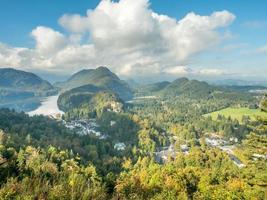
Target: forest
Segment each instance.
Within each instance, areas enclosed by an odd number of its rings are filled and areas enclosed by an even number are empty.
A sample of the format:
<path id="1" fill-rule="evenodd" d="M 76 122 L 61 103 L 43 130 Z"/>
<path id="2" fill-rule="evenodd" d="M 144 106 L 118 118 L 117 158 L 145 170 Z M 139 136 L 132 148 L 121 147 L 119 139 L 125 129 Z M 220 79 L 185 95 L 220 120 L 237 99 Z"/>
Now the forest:
<path id="1" fill-rule="evenodd" d="M 252 103 L 249 99 L 243 98 L 239 99 L 227 98 L 196 99 L 184 96 L 142 100 L 138 100 L 134 103 L 124 103 L 120 101 L 119 109 L 112 107 L 110 102 L 118 102 L 119 98 L 102 92 L 92 97 L 89 104 L 83 103 L 74 109 L 69 109 L 60 121 L 42 116 L 36 116 L 30 117 L 26 114 L 7 109 L 0 109 L 0 199 L 119 199 L 254 199 L 266 199 L 267 175 L 266 149 L 267 145 L 267 119 L 261 116 L 253 120 L 244 115 L 241 121 L 220 115 L 215 119 L 205 114 L 228 107 L 248 107 L 253 104 L 257 104 L 257 98 Z M 92 134 L 82 135 L 65 127 L 62 120 L 68 121 L 95 117 L 101 131 L 106 134 L 107 138 L 101 139 Z M 260 112 L 266 112 L 266 106 L 267 96 L 263 96 L 258 103 Z M 213 145 L 208 142 L 215 138 L 220 138 L 215 141 L 223 141 L 226 145 Z M 113 147 L 119 142 L 125 144 L 125 148 L 119 150 Z M 229 151 L 222 150 L 227 144 L 235 147 Z"/>

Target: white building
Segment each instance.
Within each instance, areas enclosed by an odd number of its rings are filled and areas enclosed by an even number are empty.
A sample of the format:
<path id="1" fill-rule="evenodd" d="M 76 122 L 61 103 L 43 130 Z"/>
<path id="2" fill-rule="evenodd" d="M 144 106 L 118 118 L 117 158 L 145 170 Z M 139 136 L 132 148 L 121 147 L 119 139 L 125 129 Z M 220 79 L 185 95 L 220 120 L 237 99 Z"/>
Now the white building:
<path id="1" fill-rule="evenodd" d="M 117 143 L 114 145 L 114 149 L 118 150 L 119 151 L 125 150 L 126 146 L 124 143 Z"/>

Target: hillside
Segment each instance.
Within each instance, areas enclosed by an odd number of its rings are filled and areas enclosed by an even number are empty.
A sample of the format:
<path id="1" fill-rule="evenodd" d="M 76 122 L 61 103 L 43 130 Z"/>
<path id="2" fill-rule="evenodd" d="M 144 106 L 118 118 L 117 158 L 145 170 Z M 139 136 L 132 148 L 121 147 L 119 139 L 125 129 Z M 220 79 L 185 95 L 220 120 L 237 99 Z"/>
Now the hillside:
<path id="1" fill-rule="evenodd" d="M 78 108 L 79 107 L 83 104 L 90 101 L 91 98 L 98 92 L 102 91 L 104 90 L 100 88 L 93 85 L 86 85 L 76 88 L 72 89 L 61 94 L 58 99 L 58 105 L 60 109 L 64 111 L 68 111 L 74 108 Z"/>
<path id="2" fill-rule="evenodd" d="M 57 92 L 52 85 L 48 82 L 42 79 L 35 74 L 23 71 L 10 68 L 0 68 L 0 107 L 4 107 L 13 108 L 17 110 L 22 110 L 27 111 L 35 108 L 38 104 L 38 98 L 54 94 Z"/>
<path id="3" fill-rule="evenodd" d="M 48 82 L 42 79 L 36 75 L 35 74 L 23 71 L 10 68 L 2 68 L 4 69 L 0 69 L 0 87 L 5 88 L 12 88 L 30 91 L 45 91 L 52 90 L 53 86 Z"/>
<path id="4" fill-rule="evenodd" d="M 167 97 L 182 96 L 186 96 L 192 98 L 205 98 L 209 97 L 210 94 L 219 89 L 216 87 L 208 84 L 208 83 L 196 80 L 190 80 L 186 78 L 180 78 L 173 81 L 174 82 L 169 82 L 165 81 L 147 85 L 139 87 L 137 91 L 138 95 L 153 95 Z"/>
<path id="5" fill-rule="evenodd" d="M 67 81 L 55 84 L 55 86 L 60 88 L 64 91 L 62 92 L 75 88 L 86 85 L 93 85 L 102 88 L 106 90 L 110 90 L 118 94 L 123 100 L 127 100 L 132 98 L 132 92 L 130 88 L 127 83 L 121 80 L 113 73 L 107 68 L 105 67 L 99 67 L 95 69 L 88 69 L 80 71 L 70 77 Z"/>
<path id="6" fill-rule="evenodd" d="M 85 85 L 87 86 L 82 86 L 78 88 L 73 89 L 64 93 L 59 96 L 58 101 L 58 105 L 60 109 L 66 112 L 65 118 L 93 118 L 97 116 L 100 116 L 103 112 L 108 111 L 116 112 L 117 113 L 122 111 L 124 106 L 123 102 L 116 93 L 98 88 L 92 85 Z M 86 90 L 86 92 L 83 91 Z"/>
<path id="7" fill-rule="evenodd" d="M 209 97 L 209 95 L 217 89 L 217 88 L 208 84 L 208 83 L 196 80 L 190 80 L 186 78 L 179 78 L 181 79 L 177 79 L 168 85 L 162 90 L 160 92 L 162 95 L 167 96 L 165 95 L 172 96 L 179 96 L 181 95 L 193 98 L 205 98 Z"/>
<path id="8" fill-rule="evenodd" d="M 164 82 L 159 82 L 151 84 L 141 86 L 137 87 L 136 92 L 138 97 L 139 96 L 144 96 L 149 95 L 162 90 L 171 83 L 167 81 L 162 81 Z"/>
<path id="9" fill-rule="evenodd" d="M 222 87 L 208 84 L 207 82 L 195 80 L 190 80 L 187 78 L 179 78 L 171 82 L 160 82 L 152 84 L 146 85 L 141 86 L 136 89 L 136 96 L 146 96 L 150 95 L 164 98 L 169 97 L 177 97 L 177 96 L 190 98 L 191 99 L 224 99 L 233 100 L 238 99 L 241 101 L 248 101 L 248 100 L 252 102 L 254 98 L 252 93 L 250 94 L 246 88 L 246 90 L 238 89 L 234 89 L 231 87 Z"/>

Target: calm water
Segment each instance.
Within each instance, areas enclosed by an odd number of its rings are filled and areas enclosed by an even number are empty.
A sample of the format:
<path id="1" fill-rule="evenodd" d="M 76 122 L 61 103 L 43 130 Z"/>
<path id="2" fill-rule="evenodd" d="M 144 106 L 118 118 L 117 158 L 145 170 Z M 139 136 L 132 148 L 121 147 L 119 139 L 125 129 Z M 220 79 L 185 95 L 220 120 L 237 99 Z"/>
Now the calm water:
<path id="1" fill-rule="evenodd" d="M 44 98 L 41 103 L 41 107 L 40 105 L 37 109 L 30 112 L 27 113 L 31 116 L 36 115 L 54 116 L 56 116 L 58 114 L 64 114 L 64 112 L 59 109 L 57 103 L 58 95 L 54 96 L 52 96 Z"/>

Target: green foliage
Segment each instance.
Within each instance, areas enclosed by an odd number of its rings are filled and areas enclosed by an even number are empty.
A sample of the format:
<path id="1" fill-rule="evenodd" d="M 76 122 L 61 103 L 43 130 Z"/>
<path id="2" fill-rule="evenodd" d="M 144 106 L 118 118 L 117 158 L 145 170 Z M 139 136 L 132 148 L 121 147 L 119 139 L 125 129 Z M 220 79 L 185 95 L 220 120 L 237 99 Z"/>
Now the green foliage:
<path id="1" fill-rule="evenodd" d="M 131 104 L 124 104 L 121 99 L 121 95 L 130 88 L 123 87 L 123 82 L 106 68 L 101 67 L 95 70 L 87 70 L 77 73 L 65 83 L 66 88 L 76 87 L 65 92 L 59 98 L 59 105 L 68 112 L 62 118 L 66 120 L 74 120 L 94 118 L 99 126 L 99 130 L 107 138 L 100 138 L 93 135 L 79 135 L 65 127 L 62 122 L 42 116 L 30 117 L 23 113 L 18 113 L 5 109 L 0 110 L 0 199 L 128 199 L 144 200 L 149 199 L 159 200 L 164 199 L 194 199 L 199 200 L 228 199 L 261 200 L 266 199 L 267 171 L 266 161 L 267 135 L 267 122 L 263 115 L 252 120 L 244 115 L 240 120 L 219 114 L 214 121 L 211 116 L 203 117 L 203 115 L 229 107 L 248 107 L 259 104 L 254 96 L 241 89 L 215 87 L 203 82 L 181 78 L 171 83 L 165 82 L 150 85 L 137 89 L 137 95 L 157 95 L 157 98 L 138 100 Z M 206 135 L 215 135 L 226 140 L 234 137 L 238 138 L 238 143 L 233 143 L 232 151 L 226 153 L 219 148 L 210 146 L 205 141 Z M 171 152 L 165 162 L 159 164 L 156 160 L 157 153 L 166 149 Z M 114 150 L 114 145 L 122 142 L 126 145 L 124 150 Z M 242 161 L 243 167 L 233 162 L 233 155 Z M 266 96 L 262 101 L 260 108 L 265 111 Z M 181 146 L 186 144 L 188 151 L 183 151 Z"/>
<path id="2" fill-rule="evenodd" d="M 129 155 L 131 150 L 128 149 L 120 155 L 113 147 L 115 142 L 119 139 L 123 139 L 123 141 L 132 141 L 134 145 L 135 134 L 129 135 L 127 129 L 132 125 L 129 120 L 129 127 L 121 125 L 121 132 L 109 131 L 104 132 L 108 135 L 110 133 L 112 137 L 117 133 L 117 138 L 113 139 L 100 140 L 99 138 L 93 135 L 78 135 L 64 127 L 64 126 L 61 122 L 41 116 L 30 117 L 22 113 L 18 113 L 3 108 L 0 112 L 0 129 L 4 130 L 12 139 L 10 146 L 17 150 L 28 145 L 31 145 L 37 148 L 38 147 L 45 148 L 50 145 L 73 152 L 74 155 L 79 155 L 83 163 L 93 163 L 97 166 L 99 171 L 104 174 L 110 172 L 114 172 L 118 173 L 120 169 L 122 160 L 124 155 Z"/>
<path id="3" fill-rule="evenodd" d="M 93 85 L 87 85 L 76 88 L 75 88 L 61 94 L 58 99 L 58 102 L 57 102 L 60 109 L 64 111 L 68 111 L 72 109 L 80 107 L 81 105 L 86 103 L 90 101 L 91 99 L 96 93 L 101 91 L 101 88 L 99 88 Z"/>
<path id="4" fill-rule="evenodd" d="M 264 190 L 250 185 L 243 178 L 240 170 L 232 164 L 227 155 L 218 150 L 196 149 L 187 156 L 180 154 L 176 160 L 165 165 L 158 165 L 148 158 L 139 159 L 137 163 L 125 172 L 123 172 L 117 181 L 116 190 L 120 199 L 160 199 L 164 198 L 171 199 L 254 199 L 264 199 Z"/>
<path id="5" fill-rule="evenodd" d="M 262 100 L 260 106 L 261 110 L 267 112 L 267 95 L 266 93 Z"/>
<path id="6" fill-rule="evenodd" d="M 100 117 L 104 112 L 109 111 L 116 112 L 118 113 L 123 111 L 123 107 L 124 105 L 121 99 L 114 93 L 106 91 L 102 91 L 94 94 L 82 93 L 70 94 L 70 96 L 61 95 L 58 101 L 59 106 L 64 110 L 68 112 L 67 113 L 65 119 L 72 119 L 79 118 L 77 119 L 85 118 L 85 119 L 89 118 Z"/>
<path id="7" fill-rule="evenodd" d="M 49 199 L 85 199 L 83 200 L 92 199 L 107 199 L 107 194 L 101 178 L 97 175 L 95 167 L 91 165 L 86 166 L 82 166 L 77 159 L 71 155 L 68 151 L 59 150 L 51 146 L 47 149 L 38 149 L 28 146 L 22 149 L 18 152 L 6 145 L 1 145 L 0 158 L 6 160 L 6 163 L 0 165 L 0 175 L 1 179 L 0 195 L 0 199 Z"/>

